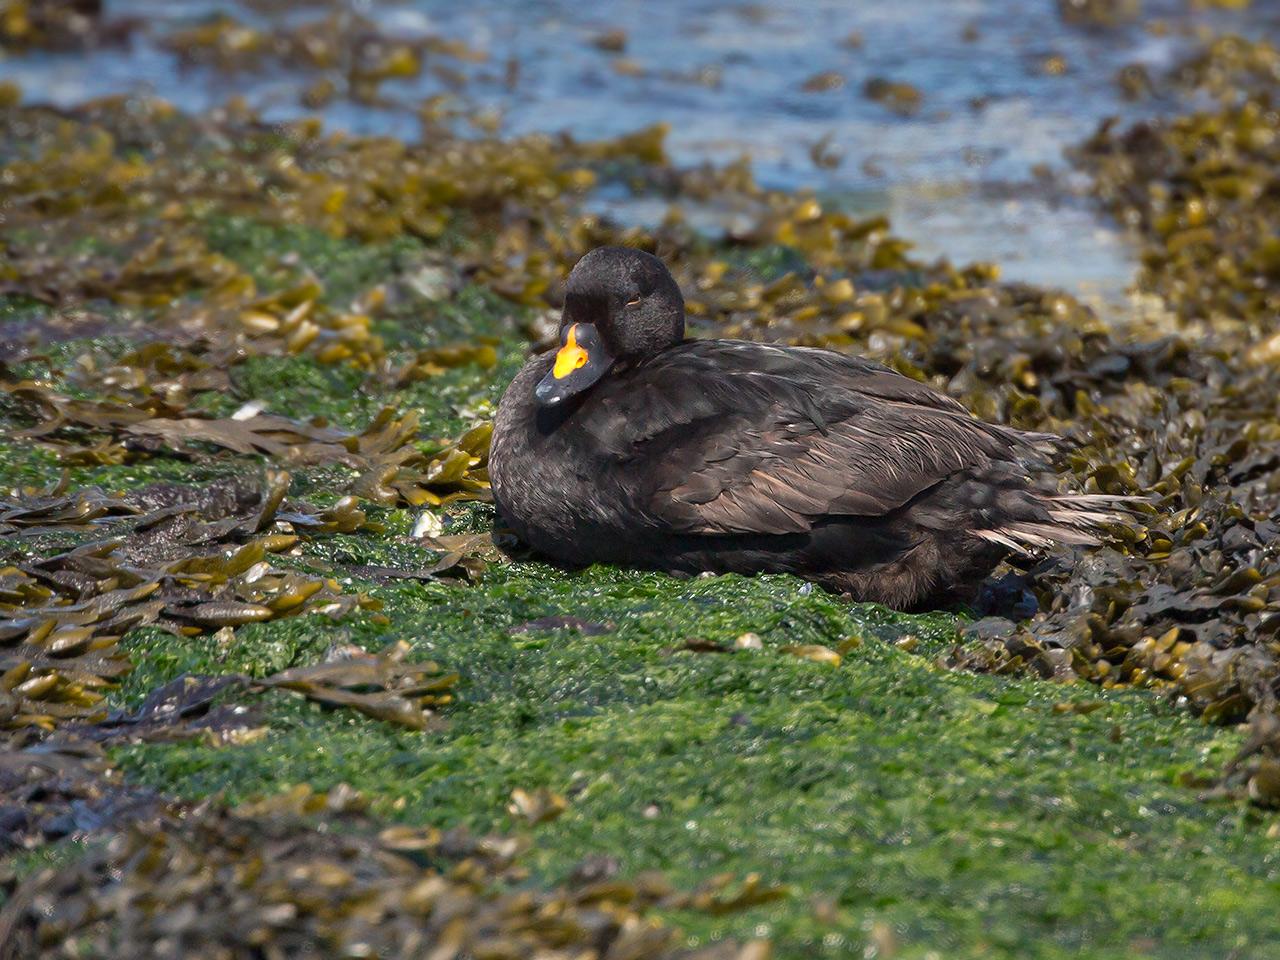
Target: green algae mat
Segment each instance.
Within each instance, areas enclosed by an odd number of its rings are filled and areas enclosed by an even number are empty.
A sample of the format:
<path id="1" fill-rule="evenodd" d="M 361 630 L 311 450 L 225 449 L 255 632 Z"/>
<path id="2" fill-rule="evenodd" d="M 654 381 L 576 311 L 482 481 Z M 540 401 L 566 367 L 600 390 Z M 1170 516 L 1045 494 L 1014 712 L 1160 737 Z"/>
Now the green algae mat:
<path id="1" fill-rule="evenodd" d="M 994 267 L 919 263 L 885 223 L 757 186 L 743 168 L 680 170 L 665 157 L 661 128 L 606 142 L 429 135 L 419 144 L 330 134 L 313 122 L 270 126 L 236 107 L 197 119 L 155 102 L 111 98 L 68 111 L 25 104 L 15 87 L 0 96 L 0 552 L 0 955 L 575 957 L 1264 958 L 1280 954 L 1280 718 L 1276 705 L 1280 580 L 1275 535 L 1280 506 L 1274 190 L 1274 51 L 1237 40 L 1217 43 L 1166 80 L 1170 97 L 1212 81 L 1216 105 L 1128 130 L 1104 129 L 1077 151 L 1103 202 L 1142 232 L 1144 291 L 1161 305 L 1110 327 L 1069 295 L 999 282 Z M 1142 526 L 1116 529 L 1106 548 L 1009 570 L 1000 586 L 1019 613 L 904 615 L 830 596 L 788 576 L 676 578 L 610 569 L 557 570 L 526 556 L 493 523 L 485 473 L 488 421 L 507 378 L 554 335 L 559 284 L 581 251 L 613 241 L 663 255 L 686 289 L 695 334 L 788 340 L 875 355 L 961 399 L 980 415 L 1072 436 L 1080 447 L 1064 466 L 1081 490 L 1146 496 Z M 655 229 L 624 228 L 590 211 L 604 187 L 668 199 L 670 212 Z M 751 226 L 717 239 L 692 230 L 682 210 L 709 201 L 745 210 Z"/>

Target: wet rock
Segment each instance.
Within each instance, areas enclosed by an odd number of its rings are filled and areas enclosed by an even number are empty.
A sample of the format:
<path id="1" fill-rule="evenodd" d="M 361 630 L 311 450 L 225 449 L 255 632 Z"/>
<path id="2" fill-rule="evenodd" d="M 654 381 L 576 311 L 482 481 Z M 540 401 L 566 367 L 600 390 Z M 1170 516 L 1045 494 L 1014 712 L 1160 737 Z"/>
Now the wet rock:
<path id="1" fill-rule="evenodd" d="M 863 87 L 863 94 L 866 98 L 880 103 L 895 113 L 904 116 L 914 115 L 921 108 L 924 98 L 923 93 L 913 85 L 902 81 L 893 81 L 883 78 L 875 77 L 866 81 Z"/>
<path id="2" fill-rule="evenodd" d="M 1139 17 L 1142 11 L 1141 0 L 1058 0 L 1058 10 L 1063 22 L 1071 25 L 1095 28 L 1110 28 L 1131 22 Z"/>

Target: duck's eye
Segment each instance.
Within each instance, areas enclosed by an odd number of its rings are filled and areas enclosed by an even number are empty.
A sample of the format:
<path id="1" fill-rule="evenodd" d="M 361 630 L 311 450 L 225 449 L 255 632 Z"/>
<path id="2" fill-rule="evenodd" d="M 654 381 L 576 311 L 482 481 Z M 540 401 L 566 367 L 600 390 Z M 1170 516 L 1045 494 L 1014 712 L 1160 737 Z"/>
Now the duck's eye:
<path id="1" fill-rule="evenodd" d="M 637 297 L 637 298 L 626 303 L 625 306 L 630 307 L 635 306 L 641 303 L 642 297 Z"/>

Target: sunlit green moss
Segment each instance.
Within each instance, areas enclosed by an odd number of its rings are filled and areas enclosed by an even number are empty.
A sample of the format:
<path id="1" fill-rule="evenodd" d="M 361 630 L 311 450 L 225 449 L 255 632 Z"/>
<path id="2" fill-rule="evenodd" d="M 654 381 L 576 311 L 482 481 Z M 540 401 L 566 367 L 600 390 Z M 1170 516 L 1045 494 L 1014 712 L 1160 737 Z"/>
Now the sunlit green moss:
<path id="1" fill-rule="evenodd" d="M 8 489 L 28 487 L 45 487 L 57 476 L 57 459 L 52 453 L 23 440 L 0 439 L 0 489 Z"/>
<path id="2" fill-rule="evenodd" d="M 47 316 L 51 309 L 48 305 L 29 297 L 18 295 L 0 294 L 0 332 L 4 329 L 5 324 L 37 321 Z"/>
<path id="3" fill-rule="evenodd" d="M 115 753 L 133 779 L 185 795 L 254 796 L 284 782 L 350 783 L 376 799 L 376 811 L 408 822 L 513 829 L 506 805 L 512 789 L 546 787 L 571 799 L 567 815 L 539 829 L 532 861 L 540 877 L 554 880 L 593 852 L 619 857 L 628 873 L 657 867 L 690 884 L 708 872 L 757 870 L 794 888 L 787 902 L 730 919 L 680 918 L 696 937 L 749 936 L 762 924 L 780 938 L 780 956 L 843 955 L 864 943 L 870 924 L 888 923 L 905 956 L 1119 957 L 1149 939 L 1152 956 L 1190 958 L 1221 947 L 1259 958 L 1280 936 L 1272 908 L 1280 883 L 1264 833 L 1232 811 L 1201 804 L 1175 782 L 1178 773 L 1219 764 L 1239 741 L 1147 696 L 954 673 L 893 644 L 909 633 L 937 646 L 953 634 L 950 616 L 907 617 L 845 604 L 787 577 L 694 579 L 598 569 L 567 575 L 533 563 L 495 569 L 480 587 L 403 584 L 369 588 L 384 600 L 391 625 L 349 621 L 336 631 L 310 619 L 245 627 L 225 650 L 209 639 L 135 641 L 141 673 L 130 680 L 130 698 L 182 671 L 269 670 L 318 658 L 326 641 L 340 639 L 372 647 L 397 637 L 464 675 L 446 733 L 418 735 L 300 704 L 269 705 L 270 734 L 250 747 L 212 751 L 194 744 L 122 748 Z M 780 653 L 789 644 L 836 643 L 860 636 L 835 669 Z M 728 643 L 746 630 L 760 634 L 765 649 L 725 655 L 680 650 L 687 637 Z M 567 630 L 512 632 L 527 621 L 560 614 L 612 626 L 601 636 Z M 1102 707 L 1086 715 L 1055 711 L 1056 704 L 1098 701 Z M 416 560 L 393 551 L 384 560 Z"/>
<path id="4" fill-rule="evenodd" d="M 399 237 L 385 243 L 365 244 L 349 239 L 337 238 L 310 227 L 268 224 L 240 216 L 212 215 L 203 221 L 205 239 L 211 251 L 227 257 L 256 279 L 263 290 L 270 290 L 296 276 L 298 262 L 324 279 L 326 298 L 334 305 L 344 305 L 369 286 L 406 269 L 422 256 L 423 244 L 412 237 Z"/>

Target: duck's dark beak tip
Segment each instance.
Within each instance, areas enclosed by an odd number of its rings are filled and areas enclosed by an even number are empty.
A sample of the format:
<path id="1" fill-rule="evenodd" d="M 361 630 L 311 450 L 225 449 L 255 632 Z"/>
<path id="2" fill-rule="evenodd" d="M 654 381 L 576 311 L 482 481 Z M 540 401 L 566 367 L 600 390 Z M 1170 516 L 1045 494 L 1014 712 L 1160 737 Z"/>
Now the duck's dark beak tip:
<path id="1" fill-rule="evenodd" d="M 535 398 L 539 406 L 546 408 L 552 408 L 558 405 L 563 398 L 555 383 L 545 380 L 538 384 L 535 390 Z"/>
<path id="2" fill-rule="evenodd" d="M 561 346 L 555 356 L 553 364 L 534 389 L 536 404 L 545 409 L 554 408 L 570 397 L 578 395 L 596 383 L 611 367 L 613 359 L 603 344 L 595 326 L 588 323 L 575 323 L 564 326 L 561 335 Z"/>

